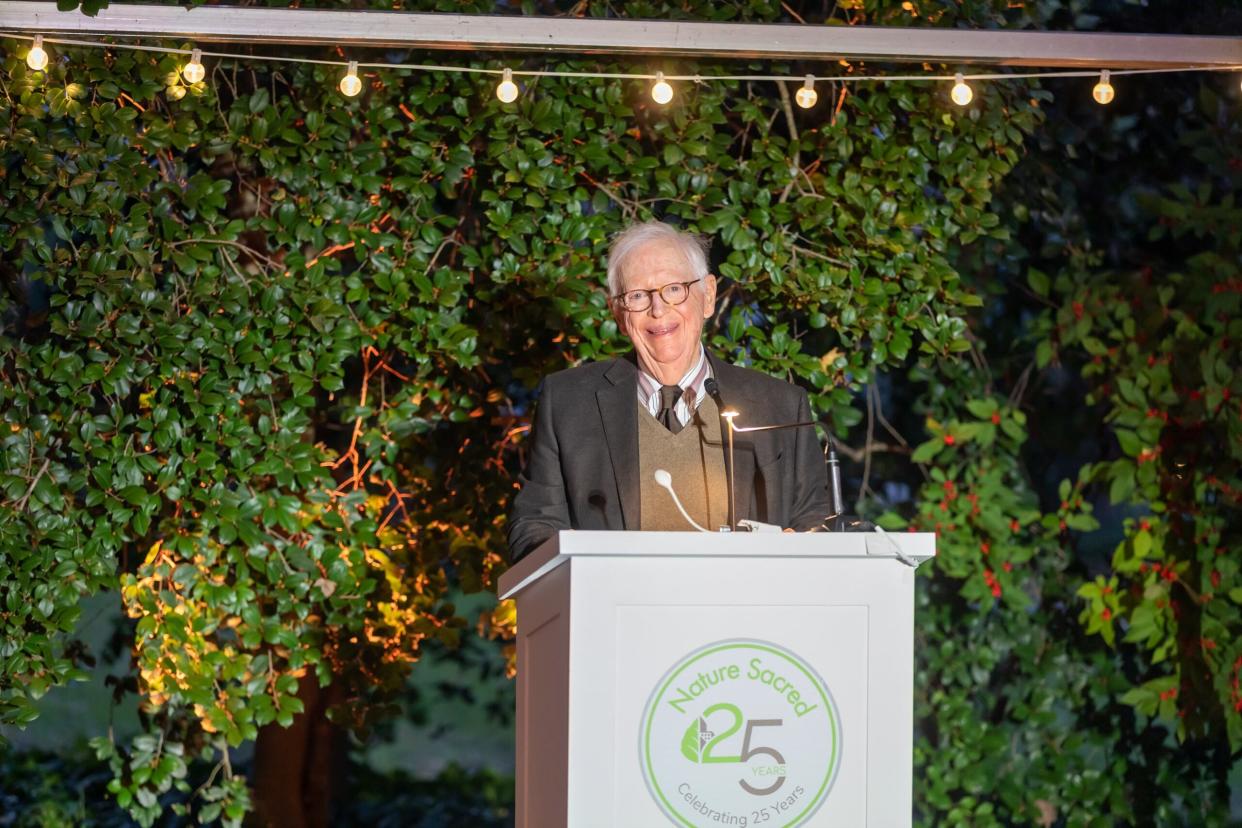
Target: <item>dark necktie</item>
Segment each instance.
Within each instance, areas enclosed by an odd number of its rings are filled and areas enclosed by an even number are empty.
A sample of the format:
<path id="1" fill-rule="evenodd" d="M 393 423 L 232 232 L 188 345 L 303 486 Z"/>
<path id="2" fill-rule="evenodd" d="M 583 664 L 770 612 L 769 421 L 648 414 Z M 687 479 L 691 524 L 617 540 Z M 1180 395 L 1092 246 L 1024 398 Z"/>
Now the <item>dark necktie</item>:
<path id="1" fill-rule="evenodd" d="M 661 407 L 656 419 L 674 434 L 679 432 L 683 427 L 673 411 L 683 392 L 679 385 L 662 385 L 660 389 L 660 401 Z"/>

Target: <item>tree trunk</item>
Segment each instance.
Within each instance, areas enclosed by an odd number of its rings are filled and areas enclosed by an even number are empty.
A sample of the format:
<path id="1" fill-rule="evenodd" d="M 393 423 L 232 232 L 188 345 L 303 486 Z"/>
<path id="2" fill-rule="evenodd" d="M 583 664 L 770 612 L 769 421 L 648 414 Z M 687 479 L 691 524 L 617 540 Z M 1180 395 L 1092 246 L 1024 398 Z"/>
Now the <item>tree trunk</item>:
<path id="1" fill-rule="evenodd" d="M 312 673 L 299 680 L 298 696 L 303 702 L 305 712 L 295 717 L 288 729 L 273 723 L 261 729 L 256 742 L 253 778 L 255 801 L 252 824 L 264 828 L 327 828 L 331 823 L 334 786 L 342 778 L 345 768 L 344 733 L 327 720 L 327 709 L 339 701 L 340 685 L 336 683 L 321 689 Z"/>

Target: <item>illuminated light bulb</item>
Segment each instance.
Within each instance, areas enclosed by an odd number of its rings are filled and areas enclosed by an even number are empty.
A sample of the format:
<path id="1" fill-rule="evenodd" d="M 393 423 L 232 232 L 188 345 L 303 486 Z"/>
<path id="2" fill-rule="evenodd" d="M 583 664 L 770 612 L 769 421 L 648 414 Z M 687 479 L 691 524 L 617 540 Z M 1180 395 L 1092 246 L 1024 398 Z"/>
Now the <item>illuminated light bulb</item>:
<path id="1" fill-rule="evenodd" d="M 201 82 L 205 76 L 205 69 L 201 62 L 201 51 L 196 48 L 192 50 L 189 62 L 182 69 L 182 76 L 187 84 L 195 84 Z"/>
<path id="2" fill-rule="evenodd" d="M 670 84 L 664 80 L 664 74 L 658 71 L 656 81 L 651 90 L 651 96 L 656 103 L 662 105 L 668 104 L 673 98 L 673 90 Z"/>
<path id="3" fill-rule="evenodd" d="M 960 106 L 967 106 L 973 99 L 973 91 L 970 86 L 966 84 L 962 73 L 955 74 L 955 83 L 951 91 L 951 97 L 954 103 Z"/>
<path id="4" fill-rule="evenodd" d="M 519 89 L 512 77 L 512 70 L 507 68 L 503 70 L 503 78 L 496 88 L 496 94 L 498 99 L 503 103 L 511 103 L 516 100 L 519 94 Z"/>
<path id="5" fill-rule="evenodd" d="M 46 51 L 42 48 L 43 40 L 43 36 L 39 35 L 34 38 L 33 44 L 27 55 L 26 62 L 31 69 L 37 71 L 41 71 L 45 69 L 49 61 L 49 57 Z"/>
<path id="6" fill-rule="evenodd" d="M 795 100 L 798 105 L 805 109 L 813 108 L 819 98 L 814 88 L 814 77 L 808 74 L 805 79 L 804 84 L 795 94 Z"/>
<path id="7" fill-rule="evenodd" d="M 357 75 L 357 61 L 350 61 L 347 68 L 347 73 L 341 80 L 339 84 L 339 89 L 341 93 L 348 97 L 353 97 L 359 94 L 362 89 L 362 83 Z"/>
<path id="8" fill-rule="evenodd" d="M 1092 94 L 1095 101 L 1101 105 L 1107 105 L 1113 100 L 1115 93 L 1114 89 L 1110 82 L 1110 74 L 1109 70 L 1102 70 L 1100 75 L 1099 82 L 1094 86 Z"/>

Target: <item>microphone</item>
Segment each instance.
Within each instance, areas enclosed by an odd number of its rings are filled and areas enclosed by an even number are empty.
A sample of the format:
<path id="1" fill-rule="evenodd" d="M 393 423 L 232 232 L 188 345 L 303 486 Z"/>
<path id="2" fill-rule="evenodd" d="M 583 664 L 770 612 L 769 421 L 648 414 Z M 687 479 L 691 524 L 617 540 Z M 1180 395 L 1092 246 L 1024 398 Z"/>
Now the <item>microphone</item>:
<path id="1" fill-rule="evenodd" d="M 733 453 L 733 433 L 732 422 L 727 424 L 729 449 L 726 453 L 727 509 L 727 520 L 730 531 L 735 531 L 737 526 L 735 510 L 735 487 Z M 704 382 L 704 388 L 717 406 L 721 420 L 729 419 L 724 416 L 727 410 L 721 396 L 718 383 L 715 378 L 709 376 Z"/>
<path id="2" fill-rule="evenodd" d="M 653 476 L 656 483 L 663 488 L 667 490 L 677 508 L 685 520 L 693 526 L 697 531 L 706 533 L 710 531 L 705 529 L 691 518 L 682 505 L 672 486 L 672 478 L 670 473 L 663 469 L 656 469 Z"/>
<path id="3" fill-rule="evenodd" d="M 827 463 L 829 472 L 831 508 L 834 518 L 841 516 L 844 512 L 844 504 L 841 486 L 841 477 L 840 466 L 836 452 L 835 439 L 832 434 L 828 432 L 827 451 Z"/>

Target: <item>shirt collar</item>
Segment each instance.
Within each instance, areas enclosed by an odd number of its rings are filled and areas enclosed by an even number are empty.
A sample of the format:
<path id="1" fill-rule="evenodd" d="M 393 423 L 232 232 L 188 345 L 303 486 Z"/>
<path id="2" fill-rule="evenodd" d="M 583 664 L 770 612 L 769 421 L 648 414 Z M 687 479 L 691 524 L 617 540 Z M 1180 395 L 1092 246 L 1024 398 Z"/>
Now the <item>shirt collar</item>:
<path id="1" fill-rule="evenodd" d="M 702 390 L 703 383 L 710 373 L 706 368 L 707 364 L 704 348 L 700 342 L 699 357 L 692 366 L 680 379 L 676 384 L 686 391 L 693 389 L 697 397 Z M 649 397 L 653 394 L 657 394 L 663 383 L 644 370 L 639 366 L 639 387 L 644 397 Z"/>

